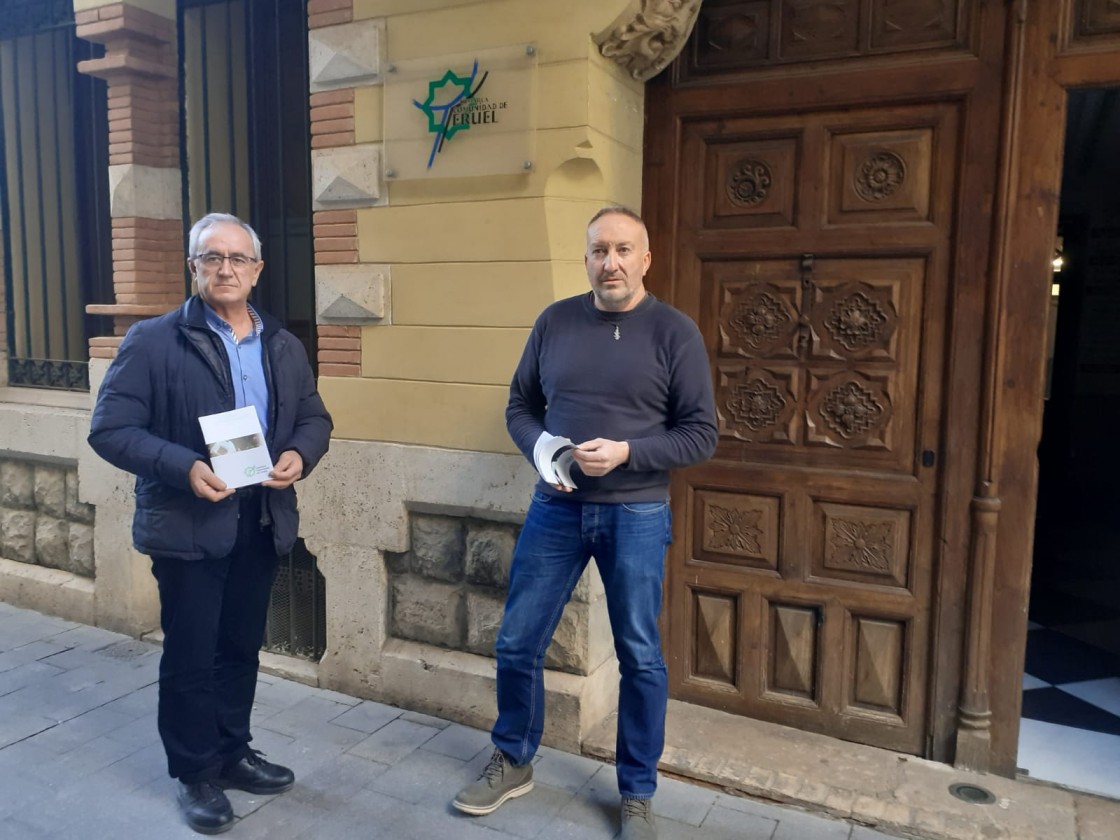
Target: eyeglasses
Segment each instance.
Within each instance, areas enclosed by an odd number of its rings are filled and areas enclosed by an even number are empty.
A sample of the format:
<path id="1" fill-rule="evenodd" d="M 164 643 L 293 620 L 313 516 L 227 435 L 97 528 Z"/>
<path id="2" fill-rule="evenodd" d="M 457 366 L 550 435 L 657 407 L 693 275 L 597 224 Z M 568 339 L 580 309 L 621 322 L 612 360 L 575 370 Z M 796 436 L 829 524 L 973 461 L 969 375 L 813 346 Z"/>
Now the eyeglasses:
<path id="1" fill-rule="evenodd" d="M 216 253 L 204 253 L 196 256 L 194 260 L 208 271 L 218 271 L 227 258 L 233 271 L 240 271 L 256 264 L 258 260 L 242 254 L 223 255 Z"/>

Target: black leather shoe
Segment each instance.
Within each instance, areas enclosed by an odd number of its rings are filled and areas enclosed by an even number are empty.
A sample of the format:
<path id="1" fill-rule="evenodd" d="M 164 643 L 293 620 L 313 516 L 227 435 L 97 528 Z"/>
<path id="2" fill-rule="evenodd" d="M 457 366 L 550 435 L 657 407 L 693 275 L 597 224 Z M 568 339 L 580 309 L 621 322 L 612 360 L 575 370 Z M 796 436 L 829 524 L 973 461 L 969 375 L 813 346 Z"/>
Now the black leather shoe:
<path id="1" fill-rule="evenodd" d="M 264 760 L 263 754 L 252 749 L 249 754 L 234 764 L 226 767 L 216 783 L 224 788 L 233 788 L 259 795 L 271 795 L 285 792 L 294 786 L 294 774 L 290 769 Z"/>
<path id="2" fill-rule="evenodd" d="M 212 782 L 205 782 L 189 784 L 180 782 L 178 786 L 178 803 L 186 822 L 194 831 L 209 835 L 218 834 L 229 830 L 234 825 L 234 813 L 230 802 L 221 788 Z"/>

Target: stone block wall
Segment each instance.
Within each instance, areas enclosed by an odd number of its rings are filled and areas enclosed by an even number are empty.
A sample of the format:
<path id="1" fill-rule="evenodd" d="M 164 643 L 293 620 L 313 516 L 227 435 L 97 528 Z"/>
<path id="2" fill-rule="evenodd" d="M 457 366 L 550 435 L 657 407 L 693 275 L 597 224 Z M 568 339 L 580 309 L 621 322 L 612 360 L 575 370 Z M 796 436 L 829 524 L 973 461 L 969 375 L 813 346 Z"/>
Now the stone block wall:
<path id="1" fill-rule="evenodd" d="M 400 553 L 386 552 L 390 583 L 390 635 L 490 657 L 494 657 L 494 646 L 504 607 L 513 552 L 520 526 L 457 516 L 413 513 L 410 518 L 410 550 Z M 586 574 L 580 581 L 570 603 L 566 607 L 546 656 L 545 667 L 586 676 L 598 665 L 606 652 L 596 656 L 599 646 L 591 644 L 589 619 L 594 590 Z"/>
<path id="2" fill-rule="evenodd" d="M 85 577 L 94 577 L 94 552 L 93 548 L 94 506 L 78 501 L 78 479 L 77 466 L 10 458 L 2 458 L 0 462 L 0 556 L 10 560 L 57 569 Z"/>

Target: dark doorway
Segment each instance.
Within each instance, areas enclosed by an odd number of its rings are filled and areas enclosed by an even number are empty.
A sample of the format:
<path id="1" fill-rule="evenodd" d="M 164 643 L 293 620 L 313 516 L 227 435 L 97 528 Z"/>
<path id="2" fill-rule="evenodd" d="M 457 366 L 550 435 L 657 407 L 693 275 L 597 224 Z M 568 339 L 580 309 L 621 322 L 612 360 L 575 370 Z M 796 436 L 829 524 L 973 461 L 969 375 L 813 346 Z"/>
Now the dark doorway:
<path id="1" fill-rule="evenodd" d="M 1120 449 L 1115 433 L 1120 420 L 1120 193 L 1115 189 L 1120 173 L 1113 140 L 1120 135 L 1120 90 L 1093 89 L 1070 91 L 1058 236 L 1056 240 L 1050 325 L 1051 356 L 1042 438 L 1039 449 L 1039 490 L 1025 670 L 1019 765 L 1033 777 L 1120 797 L 1120 520 L 1117 516 Z"/>
<path id="2" fill-rule="evenodd" d="M 309 84 L 306 0 L 182 0 L 180 14 L 183 99 L 183 139 L 184 203 L 192 220 L 212 211 L 233 213 L 249 222 L 261 236 L 265 270 L 253 300 L 299 337 L 315 366 L 315 321 L 310 150 Z"/>

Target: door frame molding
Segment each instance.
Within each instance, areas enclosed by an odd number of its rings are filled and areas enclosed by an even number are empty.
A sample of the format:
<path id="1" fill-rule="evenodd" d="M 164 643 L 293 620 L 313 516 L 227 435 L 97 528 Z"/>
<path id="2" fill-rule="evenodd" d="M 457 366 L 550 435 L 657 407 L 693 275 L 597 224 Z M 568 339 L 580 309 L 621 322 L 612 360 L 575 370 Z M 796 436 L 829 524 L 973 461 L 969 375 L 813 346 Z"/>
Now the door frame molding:
<path id="1" fill-rule="evenodd" d="M 977 477 L 970 575 L 970 636 L 976 643 L 966 668 L 956 763 L 1013 776 L 1016 767 L 1038 482 L 1037 447 L 1040 440 L 1044 402 L 1047 316 L 1050 298 L 1053 246 L 1057 228 L 1069 87 L 1120 87 L 1120 31 L 1078 45 L 1072 36 L 1073 22 L 1083 1 L 1012 0 L 1008 23 L 1021 43 L 1022 58 L 1010 79 L 1009 99 L 1011 111 L 1001 169 L 1001 181 L 989 282 L 985 366 L 988 373 L 982 407 L 987 423 L 979 429 L 986 450 Z"/>

